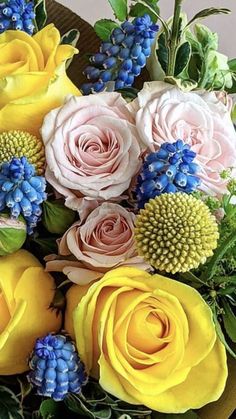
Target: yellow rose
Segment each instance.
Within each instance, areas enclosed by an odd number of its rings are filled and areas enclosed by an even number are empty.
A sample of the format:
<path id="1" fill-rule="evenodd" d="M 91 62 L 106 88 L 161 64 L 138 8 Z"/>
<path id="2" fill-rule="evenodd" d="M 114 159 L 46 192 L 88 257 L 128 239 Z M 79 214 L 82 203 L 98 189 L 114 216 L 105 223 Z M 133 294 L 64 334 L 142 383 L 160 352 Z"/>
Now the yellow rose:
<path id="1" fill-rule="evenodd" d="M 80 355 L 88 370 L 95 378 L 100 377 L 100 384 L 107 391 L 120 399 L 132 404 L 143 404 L 157 411 L 171 413 L 181 413 L 193 408 L 199 408 L 206 404 L 219 398 L 224 389 L 227 376 L 226 351 L 216 335 L 211 310 L 196 290 L 186 285 L 159 275 L 151 275 L 139 269 L 128 267 L 122 267 L 109 272 L 99 281 L 90 286 L 72 286 L 67 295 L 66 330 L 75 336 Z"/>
<path id="2" fill-rule="evenodd" d="M 42 337 L 49 332 L 58 331 L 61 325 L 61 316 L 54 310 L 50 306 L 55 293 L 55 287 L 53 278 L 48 274 L 44 270 L 36 258 L 25 250 L 20 250 L 14 254 L 0 258 L 0 375 L 7 375 L 21 373 L 28 370 L 28 359 L 37 338 Z"/>
<path id="3" fill-rule="evenodd" d="M 68 94 L 80 95 L 79 91 L 73 84 L 66 75 L 65 66 L 67 60 L 73 57 L 77 50 L 73 47 L 69 45 L 60 45 L 60 33 L 51 23 L 32 37 L 24 32 L 20 31 L 9 30 L 0 35 L 0 131 L 12 130 L 16 129 L 21 130 L 25 130 L 33 134 L 38 135 L 44 117 L 50 110 L 59 106 L 63 103 L 64 97 Z"/>

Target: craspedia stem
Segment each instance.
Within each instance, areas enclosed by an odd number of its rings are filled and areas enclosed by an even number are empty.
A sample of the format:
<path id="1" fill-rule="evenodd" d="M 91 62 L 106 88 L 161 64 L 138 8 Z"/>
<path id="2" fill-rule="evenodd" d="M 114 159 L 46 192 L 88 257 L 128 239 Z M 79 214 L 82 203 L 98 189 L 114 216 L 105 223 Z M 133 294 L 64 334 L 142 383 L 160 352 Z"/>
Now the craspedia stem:
<path id="1" fill-rule="evenodd" d="M 217 223 L 215 218 L 204 203 L 191 195 L 183 193 L 177 193 L 175 194 L 163 194 L 149 201 L 137 216 L 135 232 L 135 239 L 139 255 L 143 257 L 147 262 L 160 271 L 164 271 L 170 273 L 185 272 L 197 268 L 200 264 L 205 263 L 207 258 L 213 255 L 213 251 L 217 246 L 217 242 L 219 235 Z"/>

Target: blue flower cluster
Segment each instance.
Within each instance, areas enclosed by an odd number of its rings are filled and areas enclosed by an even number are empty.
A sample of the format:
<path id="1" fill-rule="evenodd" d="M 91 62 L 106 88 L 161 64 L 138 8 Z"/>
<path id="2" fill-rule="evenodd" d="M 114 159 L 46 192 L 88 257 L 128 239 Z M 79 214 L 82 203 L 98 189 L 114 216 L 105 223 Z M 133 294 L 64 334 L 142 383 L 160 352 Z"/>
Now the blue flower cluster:
<path id="1" fill-rule="evenodd" d="M 199 166 L 195 163 L 193 161 L 197 154 L 191 150 L 189 145 L 184 143 L 182 140 L 178 140 L 174 143 L 167 143 L 162 144 L 159 151 L 147 155 L 140 174 L 138 178 L 138 183 L 136 188 L 137 198 L 139 208 L 143 208 L 146 202 L 155 197 L 163 193 L 174 193 L 179 192 L 192 193 L 200 186 L 200 178 L 196 174 L 199 170 Z"/>
<path id="2" fill-rule="evenodd" d="M 27 226 L 28 234 L 32 234 L 34 228 L 39 220 L 42 213 L 41 205 L 44 200 L 46 200 L 47 196 L 45 192 L 46 188 L 46 182 L 44 177 L 40 176 L 35 176 L 35 167 L 29 163 L 26 157 L 16 158 L 14 157 L 10 162 L 6 162 L 1 165 L 0 172 L 0 210 L 9 209 L 10 213 L 13 218 L 18 218 L 21 213 L 26 220 Z"/>
<path id="3" fill-rule="evenodd" d="M 35 17 L 34 8 L 34 2 L 32 1 L 27 2 L 26 0 L 8 0 L 8 1 L 0 3 L 0 33 L 10 29 L 24 31 L 30 35 L 32 35 L 34 30 L 34 21 Z"/>
<path id="4" fill-rule="evenodd" d="M 132 22 L 126 21 L 112 31 L 109 41 L 101 43 L 100 52 L 90 57 L 91 65 L 86 68 L 84 73 L 91 82 L 83 84 L 81 88 L 84 94 L 97 93 L 104 90 L 108 82 L 115 81 L 115 90 L 132 86 L 136 77 L 140 75 L 142 68 L 145 67 L 147 59 L 151 54 L 151 48 L 158 30 L 158 26 L 153 24 L 149 15 L 146 14 L 142 17 L 138 17 Z"/>
<path id="5" fill-rule="evenodd" d="M 75 393 L 80 393 L 81 387 L 87 383 L 87 375 L 85 371 L 83 363 L 81 362 L 76 350 L 75 345 L 64 336 L 62 335 L 52 335 L 50 334 L 45 337 L 37 340 L 30 363 L 30 367 L 32 370 L 28 377 L 31 383 L 36 386 L 37 394 L 46 397 L 51 397 L 56 401 L 60 401 L 64 399 L 68 392 Z"/>

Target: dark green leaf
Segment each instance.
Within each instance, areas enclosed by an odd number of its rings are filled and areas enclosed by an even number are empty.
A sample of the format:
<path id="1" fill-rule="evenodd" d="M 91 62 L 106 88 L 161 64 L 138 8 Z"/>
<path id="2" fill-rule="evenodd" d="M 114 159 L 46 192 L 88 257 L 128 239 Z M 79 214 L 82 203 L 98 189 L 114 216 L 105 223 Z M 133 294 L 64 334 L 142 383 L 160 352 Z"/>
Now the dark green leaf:
<path id="1" fill-rule="evenodd" d="M 9 389 L 7 387 L 1 386 L 0 387 L 0 418 L 3 419 L 23 419 L 23 413 L 22 408 L 20 402 L 13 392 Z"/>
<path id="2" fill-rule="evenodd" d="M 204 277 L 208 278 L 210 280 L 215 275 L 218 263 L 219 263 L 227 251 L 235 244 L 236 240 L 236 231 L 233 231 L 230 236 L 226 238 L 223 242 L 216 250 L 207 267 L 207 269 L 205 273 L 204 272 Z"/>
<path id="3" fill-rule="evenodd" d="M 218 8 L 210 7 L 212 8 L 207 8 L 202 10 L 195 15 L 188 23 L 187 26 L 191 25 L 191 24 L 197 20 L 205 18 L 212 15 L 223 14 L 228 14 L 232 11 L 226 8 Z"/>
<path id="4" fill-rule="evenodd" d="M 49 238 L 37 238 L 33 239 L 34 242 L 38 245 L 39 245 L 41 251 L 45 256 L 51 253 L 57 253 L 57 247 L 56 238 L 51 237 Z"/>
<path id="5" fill-rule="evenodd" d="M 69 410 L 70 410 L 78 414 L 81 414 L 85 416 L 93 419 L 96 418 L 94 414 L 91 412 L 89 408 L 87 408 L 85 404 L 79 397 L 72 394 L 68 394 L 65 399 L 64 402 Z"/>
<path id="6" fill-rule="evenodd" d="M 223 320 L 225 329 L 228 335 L 233 342 L 236 343 L 236 317 L 231 308 L 228 302 L 222 299 L 222 303 L 225 315 L 224 313 L 223 316 Z"/>
<path id="7" fill-rule="evenodd" d="M 230 69 L 232 72 L 236 72 L 236 58 L 232 59 L 228 61 L 228 65 Z"/>
<path id="8" fill-rule="evenodd" d="M 35 6 L 35 17 L 36 29 L 37 31 L 41 30 L 44 27 L 47 20 L 47 13 L 46 9 L 45 0 L 37 0 Z"/>
<path id="9" fill-rule="evenodd" d="M 131 6 L 129 13 L 130 16 L 133 17 L 137 17 L 142 16 L 145 14 L 149 14 L 149 15 L 151 18 L 153 23 L 156 23 L 158 19 L 157 14 L 159 13 L 159 9 L 156 4 L 156 2 L 155 2 L 153 10 L 157 13 L 152 12 L 149 7 L 143 4 L 139 3 L 137 3 Z"/>
<path id="10" fill-rule="evenodd" d="M 110 4 L 117 19 L 121 21 L 122 22 L 126 20 L 128 13 L 128 5 L 127 0 L 108 0 Z"/>
<path id="11" fill-rule="evenodd" d="M 132 88 L 126 88 L 118 90 L 116 91 L 120 93 L 121 93 L 122 96 L 126 99 L 135 99 L 137 96 L 139 91 L 137 89 L 130 87 Z"/>
<path id="12" fill-rule="evenodd" d="M 107 19 L 101 19 L 95 23 L 94 28 L 96 33 L 99 37 L 101 39 L 104 41 L 110 40 L 109 39 L 109 38 L 113 29 L 120 26 L 116 23 L 117 22 Z"/>
<path id="13" fill-rule="evenodd" d="M 175 68 L 175 74 L 174 72 L 175 77 L 176 77 L 185 69 L 189 62 L 191 51 L 191 47 L 189 42 L 187 41 L 180 46 L 177 52 Z"/>
<path id="14" fill-rule="evenodd" d="M 197 413 L 192 410 L 191 410 L 187 412 L 182 414 L 164 414 L 156 412 L 153 412 L 152 417 L 154 419 L 200 419 L 200 418 Z"/>
<path id="15" fill-rule="evenodd" d="M 76 212 L 68 208 L 64 205 L 64 201 L 58 200 L 51 201 L 47 200 L 48 201 L 43 202 L 43 209 L 42 222 L 45 228 L 51 233 L 60 235 L 64 234 L 67 229 L 72 225 L 75 220 L 76 216 Z"/>
<path id="16" fill-rule="evenodd" d="M 227 350 L 231 356 L 235 359 L 236 359 L 236 354 L 233 349 L 229 346 L 226 340 L 217 316 L 216 309 L 215 307 L 212 307 L 214 321 L 215 323 L 216 331 L 217 333 L 219 338 L 224 345 Z"/>
<path id="17" fill-rule="evenodd" d="M 21 376 L 17 378 L 18 383 L 19 381 L 21 392 L 21 402 L 29 395 L 32 389 L 32 385 L 29 382 L 26 376 Z"/>
<path id="18" fill-rule="evenodd" d="M 78 41 L 80 36 L 80 33 L 78 29 L 72 29 L 70 30 L 62 36 L 61 40 L 61 44 L 71 45 L 75 47 L 76 47 Z"/>
<path id="19" fill-rule="evenodd" d="M 42 419 L 52 419 L 57 418 L 60 412 L 60 404 L 56 402 L 52 399 L 48 399 L 46 400 L 45 400 L 41 403 L 40 408 L 39 410 L 42 417 Z"/>
<path id="20" fill-rule="evenodd" d="M 166 75 L 167 71 L 168 63 L 169 51 L 166 44 L 166 38 L 164 33 L 163 33 L 159 36 L 158 41 L 158 43 L 157 56 L 159 60 L 160 64 L 162 68 Z"/>

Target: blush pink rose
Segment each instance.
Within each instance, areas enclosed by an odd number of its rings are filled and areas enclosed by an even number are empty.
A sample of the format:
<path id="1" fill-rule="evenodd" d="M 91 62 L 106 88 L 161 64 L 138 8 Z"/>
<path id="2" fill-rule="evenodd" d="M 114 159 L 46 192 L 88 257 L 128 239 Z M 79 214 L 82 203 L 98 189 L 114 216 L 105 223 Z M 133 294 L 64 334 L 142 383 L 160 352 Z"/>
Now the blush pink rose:
<path id="1" fill-rule="evenodd" d="M 119 205 L 112 203 L 104 203 L 92 211 L 85 221 L 81 223 L 77 222 L 73 224 L 58 243 L 59 255 L 61 259 L 70 257 L 70 260 L 52 260 L 47 262 L 47 270 L 52 271 L 63 271 L 68 277 L 72 281 L 80 284 L 84 284 L 103 276 L 106 271 L 121 265 L 134 265 L 142 269 L 151 269 L 137 253 L 134 240 L 135 215 Z"/>
<path id="2" fill-rule="evenodd" d="M 197 155 L 196 161 L 199 165 L 201 170 L 199 174 L 202 181 L 200 189 L 209 194 L 215 194 L 220 195 L 226 192 L 226 181 L 222 180 L 220 175 L 223 170 L 236 167 L 236 135 L 233 124 L 231 120 L 228 103 L 223 103 L 222 97 L 218 97 L 214 92 L 184 92 L 174 86 L 161 82 L 152 82 L 150 83 L 145 83 L 143 90 L 139 93 L 138 98 L 130 105 L 130 109 L 137 112 L 136 117 L 136 125 L 142 141 L 149 147 L 150 151 L 158 150 L 161 144 L 166 141 L 171 142 L 181 139 L 190 145 Z"/>
<path id="3" fill-rule="evenodd" d="M 133 177 L 139 169 L 140 165 L 139 159 L 141 151 L 138 139 L 138 134 L 132 118 L 132 114 L 128 110 L 125 101 L 119 93 L 102 93 L 83 97 L 72 96 L 67 98 L 63 106 L 52 111 L 46 116 L 42 128 L 42 136 L 45 146 L 47 164 L 46 179 L 56 190 L 66 198 L 66 205 L 74 209 L 81 209 L 86 199 L 92 209 L 100 201 L 117 199 L 129 186 Z"/>

